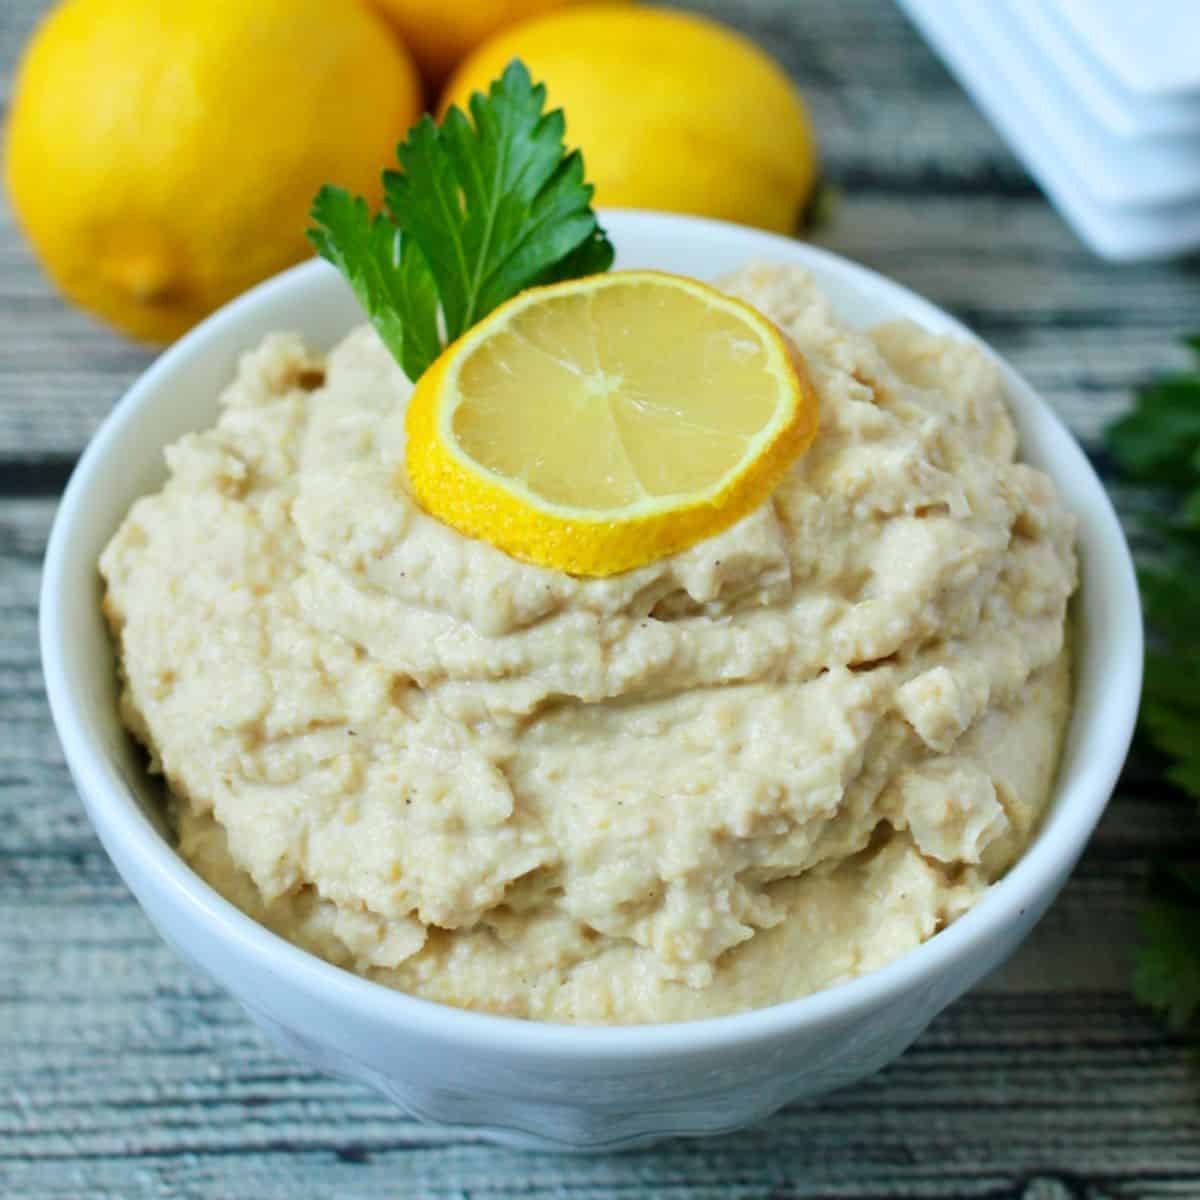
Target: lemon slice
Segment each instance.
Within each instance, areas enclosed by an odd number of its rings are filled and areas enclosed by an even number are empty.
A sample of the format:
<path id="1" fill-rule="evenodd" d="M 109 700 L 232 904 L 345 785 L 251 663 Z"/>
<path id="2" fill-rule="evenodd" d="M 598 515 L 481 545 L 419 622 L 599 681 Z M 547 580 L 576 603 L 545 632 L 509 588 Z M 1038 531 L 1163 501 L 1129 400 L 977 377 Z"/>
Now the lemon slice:
<path id="1" fill-rule="evenodd" d="M 816 433 L 817 401 L 800 356 L 766 317 L 739 301 L 688 278 L 646 270 L 592 276 L 526 291 L 499 308 L 446 349 L 419 381 L 408 408 L 406 466 L 413 493 L 428 512 L 461 532 L 530 562 L 580 576 L 611 576 L 679 551 L 731 525 L 761 503 Z"/>

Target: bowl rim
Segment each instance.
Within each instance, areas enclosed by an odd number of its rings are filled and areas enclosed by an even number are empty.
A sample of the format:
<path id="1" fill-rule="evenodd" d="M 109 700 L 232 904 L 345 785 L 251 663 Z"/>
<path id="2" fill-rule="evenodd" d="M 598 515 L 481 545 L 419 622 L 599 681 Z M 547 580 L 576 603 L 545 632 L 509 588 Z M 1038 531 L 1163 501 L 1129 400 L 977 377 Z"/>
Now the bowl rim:
<path id="1" fill-rule="evenodd" d="M 776 250 L 792 261 L 809 261 L 839 275 L 854 288 L 891 297 L 935 326 L 984 346 L 1000 365 L 1007 391 L 1018 390 L 1070 441 L 1103 524 L 1109 598 L 1128 616 L 1120 645 L 1104 647 L 1114 683 L 1092 720 L 1106 719 L 1113 731 L 1106 758 L 1090 764 L 1092 776 L 1064 796 L 1058 781 L 1051 799 L 1058 836 L 1047 839 L 1044 825 L 1013 867 L 964 914 L 941 932 L 880 968 L 812 994 L 752 1010 L 686 1021 L 613 1026 L 552 1023 L 456 1008 L 387 987 L 327 962 L 260 925 L 211 888 L 158 832 L 138 806 L 94 731 L 71 684 L 68 657 L 69 635 L 60 609 L 70 536 L 113 441 L 138 418 L 141 405 L 265 302 L 310 283 L 310 276 L 334 270 L 319 260 L 309 260 L 261 283 L 212 314 L 162 354 L 130 386 L 87 444 L 62 495 L 48 541 L 39 600 L 39 637 L 48 701 L 67 762 L 96 829 L 116 840 L 164 895 L 208 927 L 214 940 L 228 941 L 302 992 L 374 1021 L 393 1024 L 407 1033 L 453 1040 L 461 1047 L 535 1053 L 561 1061 L 612 1061 L 643 1054 L 674 1055 L 734 1049 L 827 1023 L 842 1023 L 942 974 L 952 962 L 969 956 L 1046 892 L 1078 857 L 1108 802 L 1132 738 L 1141 688 L 1143 639 L 1136 579 L 1129 549 L 1107 492 L 1066 425 L 1013 368 L 949 313 L 879 273 L 819 247 L 724 221 L 631 209 L 607 209 L 601 215 L 619 249 L 622 234 L 640 227 L 683 226 L 698 239 L 740 237 L 747 242 L 749 258 Z"/>

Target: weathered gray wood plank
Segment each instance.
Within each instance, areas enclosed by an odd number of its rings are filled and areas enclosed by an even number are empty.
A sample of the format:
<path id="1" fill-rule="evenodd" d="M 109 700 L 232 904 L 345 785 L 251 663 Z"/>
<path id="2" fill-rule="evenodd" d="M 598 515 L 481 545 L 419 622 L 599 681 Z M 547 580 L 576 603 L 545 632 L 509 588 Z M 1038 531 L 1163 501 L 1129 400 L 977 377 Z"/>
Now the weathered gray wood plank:
<path id="1" fill-rule="evenodd" d="M 796 1106 L 755 1130 L 704 1144 L 675 1144 L 631 1156 L 582 1159 L 508 1153 L 408 1121 L 364 1089 L 316 1075 L 272 1051 L 229 999 L 184 965 L 156 936 L 98 846 L 72 788 L 44 705 L 36 645 L 36 588 L 56 485 L 110 405 L 152 356 L 63 305 L 45 284 L 0 198 L 0 1196 L 54 1200 L 231 1197 L 606 1197 L 973 1197 L 1054 1200 L 1200 1197 L 1200 1078 L 1183 1045 L 1137 1009 L 1126 991 L 1146 861 L 1200 858 L 1200 821 L 1164 791 L 1153 759 L 1135 757 L 1094 842 L 1060 900 L 1013 961 L 940 1019 L 905 1057 L 875 1079 L 814 1105 Z M 888 0 L 687 0 L 759 36 L 804 86 L 818 126 L 827 173 L 841 192 L 831 221 L 815 239 L 903 282 L 959 314 L 1015 362 L 1090 444 L 1143 378 L 1181 361 L 1177 337 L 1200 325 L 1200 270 L 1196 262 L 1112 268 L 1081 247 Z M 6 0 L 0 7 L 0 108 L 7 106 L 17 51 L 48 0 Z"/>

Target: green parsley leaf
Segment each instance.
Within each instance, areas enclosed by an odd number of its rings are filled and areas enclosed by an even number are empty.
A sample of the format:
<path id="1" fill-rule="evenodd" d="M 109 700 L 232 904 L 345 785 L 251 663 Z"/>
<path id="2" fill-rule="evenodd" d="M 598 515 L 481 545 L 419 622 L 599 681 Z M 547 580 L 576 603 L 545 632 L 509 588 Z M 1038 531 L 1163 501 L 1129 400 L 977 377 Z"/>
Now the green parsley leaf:
<path id="1" fill-rule="evenodd" d="M 544 113 L 545 86 L 533 84 L 525 65 L 515 59 L 485 95 L 472 96 L 469 117 L 452 107 L 439 125 L 425 115 L 396 150 L 401 170 L 384 172 L 385 213 L 371 218 L 365 203 L 336 188 L 323 188 L 314 205 L 310 240 L 346 276 L 382 338 L 414 381 L 443 348 L 509 298 L 530 286 L 608 270 L 614 250 L 595 218 L 580 152 L 564 150 L 565 121 L 560 110 Z"/>
<path id="2" fill-rule="evenodd" d="M 1110 445 L 1121 466 L 1133 477 L 1158 483 L 1187 486 L 1196 482 L 1196 456 L 1200 444 L 1200 382 L 1191 374 L 1167 378 L 1140 392 L 1137 408 L 1115 423 L 1110 430 Z"/>
<path id="3" fill-rule="evenodd" d="M 415 379 L 442 349 L 437 325 L 438 297 L 433 276 L 416 242 L 404 238 L 395 223 L 383 214 L 370 215 L 365 200 L 328 185 L 318 193 L 311 213 L 318 226 L 308 233 L 318 251 L 344 274 L 381 338 L 411 379 Z"/>
<path id="4" fill-rule="evenodd" d="M 1163 1012 L 1172 1028 L 1182 1029 L 1200 1013 L 1200 868 L 1177 868 L 1159 875 L 1156 888 L 1163 898 L 1156 900 L 1142 915 L 1139 923 L 1144 941 L 1135 966 L 1134 984 L 1137 995 L 1143 1002 Z"/>
<path id="5" fill-rule="evenodd" d="M 1200 370 L 1175 374 L 1140 390 L 1134 410 L 1108 427 L 1107 441 L 1110 451 L 1129 477 L 1144 482 L 1148 537 L 1139 550 L 1139 579 L 1149 638 L 1140 720 L 1141 734 L 1169 760 L 1166 779 L 1185 792 L 1200 799 Z M 1134 988 L 1140 1000 L 1161 1011 L 1174 1026 L 1182 1027 L 1200 1015 L 1200 868 L 1175 868 L 1152 873 L 1153 901 L 1140 920 L 1142 939 L 1135 961 Z M 1187 339 L 1188 346 L 1200 356 L 1200 336 Z"/>

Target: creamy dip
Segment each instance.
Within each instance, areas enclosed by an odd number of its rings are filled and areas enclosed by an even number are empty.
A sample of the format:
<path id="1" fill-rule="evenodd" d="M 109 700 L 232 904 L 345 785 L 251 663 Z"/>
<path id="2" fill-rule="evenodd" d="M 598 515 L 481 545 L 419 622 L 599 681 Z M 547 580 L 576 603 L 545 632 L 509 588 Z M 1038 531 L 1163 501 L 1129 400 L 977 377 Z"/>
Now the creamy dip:
<path id="1" fill-rule="evenodd" d="M 820 400 L 820 434 L 767 503 L 729 530 L 678 555 L 610 579 L 579 579 L 523 563 L 438 523 L 411 500 L 402 471 L 407 381 L 370 328 L 356 330 L 326 357 L 280 333 L 243 358 L 214 428 L 171 445 L 164 489 L 137 502 L 102 557 L 106 613 L 119 649 L 123 718 L 167 779 L 180 852 L 208 882 L 254 918 L 317 955 L 390 986 L 452 1005 L 549 1021 L 619 1023 L 683 1020 L 773 1004 L 867 972 L 923 942 L 973 904 L 1026 847 L 1049 796 L 1069 706 L 1065 611 L 1076 581 L 1072 523 L 1047 476 L 1015 460 L 1017 443 L 994 366 L 976 347 L 898 323 L 863 333 L 840 322 L 802 270 L 750 266 L 721 285 L 771 316 L 802 350 Z"/>

